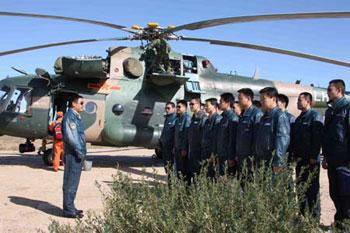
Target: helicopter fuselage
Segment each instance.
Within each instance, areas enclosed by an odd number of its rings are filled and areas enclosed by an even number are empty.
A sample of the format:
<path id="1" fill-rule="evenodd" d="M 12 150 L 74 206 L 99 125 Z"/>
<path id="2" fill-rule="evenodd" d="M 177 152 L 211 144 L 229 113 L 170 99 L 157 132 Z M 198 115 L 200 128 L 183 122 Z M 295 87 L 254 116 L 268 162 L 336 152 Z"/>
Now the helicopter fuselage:
<path id="1" fill-rule="evenodd" d="M 294 114 L 298 114 L 296 103 L 299 93 L 306 91 L 312 93 L 315 100 L 315 108 L 321 112 L 325 110 L 328 99 L 326 89 L 254 78 L 218 73 L 208 59 L 200 56 L 186 55 L 174 52 L 170 52 L 170 61 L 174 70 L 173 74 L 146 73 L 146 64 L 143 57 L 144 49 L 140 47 L 133 48 L 127 47 L 109 48 L 109 54 L 106 60 L 108 64 L 108 71 L 105 77 L 98 78 L 84 77 L 74 78 L 62 74 L 50 75 L 56 86 L 49 85 L 49 81 L 36 75 L 27 75 L 4 79 L 0 83 L 0 135 L 7 135 L 32 139 L 44 139 L 49 137 L 48 128 L 50 122 L 54 120 L 56 110 L 66 111 L 69 94 L 76 93 L 84 96 L 85 110 L 81 115 L 86 128 L 87 141 L 93 144 L 109 146 L 135 146 L 153 148 L 157 147 L 164 120 L 163 116 L 165 104 L 170 101 L 176 102 L 181 99 L 188 99 L 195 95 L 205 99 L 214 97 L 218 98 L 222 92 L 230 92 L 237 96 L 237 90 L 244 87 L 249 87 L 254 91 L 255 97 L 259 100 L 259 90 L 267 86 L 275 86 L 279 92 L 287 95 L 290 99 L 289 111 Z M 134 59 L 142 69 L 143 73 L 140 77 L 130 76 L 125 64 L 126 59 Z"/>

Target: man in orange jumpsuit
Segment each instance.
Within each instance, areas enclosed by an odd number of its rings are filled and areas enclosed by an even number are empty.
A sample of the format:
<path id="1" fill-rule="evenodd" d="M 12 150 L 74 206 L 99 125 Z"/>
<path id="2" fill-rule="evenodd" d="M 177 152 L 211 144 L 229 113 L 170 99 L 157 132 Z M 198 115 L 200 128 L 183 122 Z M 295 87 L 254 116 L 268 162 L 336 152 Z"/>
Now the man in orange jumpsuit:
<path id="1" fill-rule="evenodd" d="M 63 141 L 62 126 L 63 112 L 59 111 L 56 115 L 57 115 L 57 120 L 51 123 L 49 130 L 53 135 L 54 141 L 53 140 L 54 149 L 53 168 L 53 170 L 57 172 L 59 168 L 60 162 L 60 158 L 62 154 L 62 161 L 64 160 L 63 157 Z"/>

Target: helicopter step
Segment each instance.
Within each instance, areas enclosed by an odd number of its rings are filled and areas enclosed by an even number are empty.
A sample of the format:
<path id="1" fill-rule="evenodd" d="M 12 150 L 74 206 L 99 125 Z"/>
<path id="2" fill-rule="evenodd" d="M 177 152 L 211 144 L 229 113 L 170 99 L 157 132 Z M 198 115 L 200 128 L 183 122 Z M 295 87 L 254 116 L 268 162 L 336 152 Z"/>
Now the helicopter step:
<path id="1" fill-rule="evenodd" d="M 184 85 L 189 79 L 189 77 L 177 75 L 166 73 L 153 73 L 147 78 L 154 84 L 160 86 L 164 86 L 172 84 Z"/>
<path id="2" fill-rule="evenodd" d="M 33 143 L 29 140 L 31 139 L 26 139 L 26 142 L 22 144 L 19 145 L 19 151 L 20 153 L 31 152 L 35 151 L 35 147 Z"/>

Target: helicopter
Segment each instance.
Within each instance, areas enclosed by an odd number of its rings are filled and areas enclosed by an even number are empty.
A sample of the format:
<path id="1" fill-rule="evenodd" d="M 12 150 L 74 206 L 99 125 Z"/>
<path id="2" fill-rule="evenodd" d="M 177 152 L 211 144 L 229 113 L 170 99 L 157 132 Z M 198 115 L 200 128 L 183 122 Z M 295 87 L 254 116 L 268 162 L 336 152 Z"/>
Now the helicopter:
<path id="1" fill-rule="evenodd" d="M 44 143 L 40 149 L 44 162 L 49 165 L 52 160 L 52 149 L 46 147 L 46 140 L 51 137 L 48 131 L 49 125 L 54 119 L 57 111 L 66 111 L 69 98 L 73 94 L 78 94 L 84 97 L 85 101 L 82 117 L 86 130 L 87 141 L 94 145 L 122 147 L 133 146 L 155 149 L 159 155 L 158 143 L 163 125 L 163 116 L 165 103 L 182 99 L 188 100 L 194 96 L 204 99 L 218 96 L 224 92 L 230 92 L 235 95 L 240 88 L 249 87 L 254 91 L 254 95 L 258 98 L 260 89 L 267 86 L 276 87 L 280 93 L 286 94 L 290 99 L 290 112 L 297 115 L 296 103 L 299 93 L 306 91 L 313 94 L 315 102 L 314 107 L 322 113 L 327 106 L 328 96 L 325 88 L 261 79 L 256 75 L 249 77 L 219 73 L 209 59 L 202 56 L 181 53 L 170 50 L 165 54 L 171 70 L 170 72 L 160 72 L 152 66 L 162 67 L 163 64 L 153 64 L 157 55 L 149 57 L 150 45 L 156 41 L 166 42 L 171 40 L 180 41 L 192 41 L 216 45 L 236 47 L 292 56 L 350 68 L 350 63 L 310 54 L 259 45 L 223 40 L 183 36 L 178 33 L 184 30 L 196 30 L 229 24 L 277 20 L 300 20 L 334 18 L 350 18 L 350 12 L 335 12 L 301 13 L 243 16 L 205 20 L 178 26 L 160 27 L 158 23 L 150 23 L 145 27 L 135 25 L 130 28 L 112 23 L 93 20 L 60 16 L 13 12 L 0 12 L 0 16 L 13 17 L 24 17 L 92 24 L 115 29 L 129 34 L 123 37 L 77 40 L 39 45 L 0 52 L 0 56 L 4 56 L 51 47 L 105 41 L 147 41 L 147 46 L 125 47 L 126 46 L 110 47 L 105 58 L 93 56 L 75 57 L 58 57 L 54 66 L 55 74 L 50 74 L 39 67 L 33 75 L 17 69 L 22 75 L 3 79 L 0 82 L 0 134 L 24 138 L 26 142 L 18 146 L 21 153 L 35 151 L 33 140 L 42 139 Z"/>

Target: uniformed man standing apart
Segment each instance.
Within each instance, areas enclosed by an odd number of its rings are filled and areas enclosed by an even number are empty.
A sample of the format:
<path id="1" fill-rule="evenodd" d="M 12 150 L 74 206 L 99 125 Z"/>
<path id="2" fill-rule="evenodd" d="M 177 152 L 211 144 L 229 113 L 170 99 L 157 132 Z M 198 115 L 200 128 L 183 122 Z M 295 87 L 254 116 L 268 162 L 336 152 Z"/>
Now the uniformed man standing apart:
<path id="1" fill-rule="evenodd" d="M 349 103 L 344 96 L 345 90 L 345 84 L 343 80 L 331 80 L 329 84 L 327 91 L 330 100 L 328 109 L 326 109 L 323 140 L 323 153 L 325 157 L 323 161 L 322 166 L 327 169 L 328 167 L 328 173 L 330 197 L 334 203 L 336 209 L 336 213 L 334 217 L 335 221 L 340 221 L 350 218 L 349 213 L 350 215 L 349 197 L 339 192 L 342 188 L 337 183 L 337 168 L 342 167 L 349 167 L 350 154 L 349 147 L 350 142 L 349 133 Z"/>
<path id="2" fill-rule="evenodd" d="M 290 124 L 293 124 L 295 120 L 295 116 L 287 111 L 287 108 L 289 103 L 289 99 L 286 95 L 282 94 L 278 94 L 278 99 L 277 104 L 279 108 L 280 108 L 283 113 L 284 111 L 287 116 L 290 122 Z"/>
<path id="3" fill-rule="evenodd" d="M 217 137 L 216 139 L 217 143 L 217 160 L 218 170 L 219 176 L 225 176 L 225 164 L 229 157 L 229 154 L 234 152 L 231 151 L 235 144 L 235 137 L 236 129 L 238 121 L 238 117 L 233 111 L 231 107 L 234 103 L 234 96 L 230 93 L 222 93 L 220 100 L 219 107 L 222 111 L 222 119 L 220 120 Z M 232 159 L 229 164 L 228 172 L 232 175 L 234 175 L 234 170 L 236 165 Z"/>
<path id="4" fill-rule="evenodd" d="M 242 110 L 242 113 L 237 127 L 236 142 L 236 153 L 234 159 L 238 164 L 238 175 L 241 176 L 243 166 L 245 163 L 247 175 L 251 174 L 253 167 L 253 162 L 252 160 L 255 156 L 255 142 L 260 120 L 263 115 L 262 111 L 260 109 L 253 105 L 254 94 L 252 90 L 248 88 L 245 88 L 238 90 L 239 96 L 239 104 Z M 242 184 L 244 184 L 244 177 L 242 177 Z"/>
<path id="5" fill-rule="evenodd" d="M 190 108 L 192 113 L 193 113 L 189 129 L 189 133 L 188 137 L 189 143 L 189 154 L 190 176 L 194 178 L 194 175 L 199 175 L 201 168 L 202 161 L 201 156 L 201 147 L 203 130 L 204 122 L 206 121 L 207 117 L 205 113 L 201 108 L 201 101 L 199 97 L 193 97 L 190 101 Z"/>
<path id="6" fill-rule="evenodd" d="M 179 178 L 182 177 L 190 185 L 189 167 L 188 156 L 188 130 L 190 126 L 191 119 L 187 112 L 187 102 L 184 100 L 179 100 L 176 107 L 177 118 L 175 122 L 174 137 L 174 145 L 175 165 L 176 171 Z"/>
<path id="7" fill-rule="evenodd" d="M 164 163 L 165 170 L 169 177 L 170 173 L 169 168 L 171 172 L 173 166 L 174 160 L 174 155 L 172 154 L 172 150 L 174 146 L 174 127 L 176 118 L 175 105 L 173 102 L 167 102 L 165 108 L 165 114 L 166 112 L 164 124 L 161 134 L 160 139 L 160 147 Z"/>
<path id="8" fill-rule="evenodd" d="M 299 95 L 297 105 L 298 109 L 301 110 L 301 114 L 296 119 L 291 134 L 290 155 L 297 162 L 296 171 L 297 185 L 306 185 L 307 182 L 312 181 L 307 185 L 309 185 L 304 196 L 299 198 L 301 201 L 300 211 L 304 216 L 306 208 L 307 208 L 313 216 L 318 218 L 320 215 L 320 208 L 318 198 L 320 185 L 319 181 L 320 169 L 319 156 L 320 152 L 323 128 L 322 117 L 318 112 L 311 108 L 313 99 L 312 95 L 308 92 L 304 92 Z M 311 180 L 308 180 L 310 175 L 312 175 Z"/>
<path id="9" fill-rule="evenodd" d="M 208 165 L 208 169 L 207 176 L 214 180 L 215 177 L 215 156 L 217 153 L 217 144 L 216 140 L 218 131 L 218 127 L 220 123 L 221 117 L 217 112 L 217 107 L 218 103 L 216 98 L 211 98 L 206 100 L 205 101 L 205 111 L 207 112 L 208 116 L 204 123 L 202 136 L 201 151 L 201 156 L 203 161 Z"/>
<path id="10" fill-rule="evenodd" d="M 69 103 L 69 108 L 64 117 L 62 125 L 63 133 L 65 165 L 63 185 L 63 216 L 71 218 L 82 218 L 83 214 L 81 210 L 76 209 L 74 202 L 80 179 L 83 164 L 86 154 L 86 141 L 84 131 L 84 127 L 82 123 L 80 114 L 83 110 L 83 98 L 78 95 L 74 95 Z"/>
<path id="11" fill-rule="evenodd" d="M 258 130 L 257 135 L 255 149 L 257 165 L 259 166 L 263 164 L 266 166 L 272 166 L 272 170 L 274 174 L 279 173 L 284 165 L 283 161 L 290 142 L 290 123 L 288 118 L 285 113 L 280 110 L 277 106 L 277 102 L 278 92 L 276 88 L 272 87 L 267 87 L 260 90 L 260 98 L 264 114 L 260 121 Z"/>

